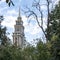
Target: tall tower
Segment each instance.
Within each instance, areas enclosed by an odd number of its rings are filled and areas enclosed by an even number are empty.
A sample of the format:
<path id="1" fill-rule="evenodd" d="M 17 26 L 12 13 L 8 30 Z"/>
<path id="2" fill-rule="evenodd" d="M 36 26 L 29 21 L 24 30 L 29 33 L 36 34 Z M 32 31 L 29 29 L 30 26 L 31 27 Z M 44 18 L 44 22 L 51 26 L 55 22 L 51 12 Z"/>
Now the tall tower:
<path id="1" fill-rule="evenodd" d="M 19 13 L 18 17 L 16 21 L 16 25 L 14 26 L 15 30 L 13 34 L 13 44 L 17 46 L 18 47 L 22 48 L 24 44 L 24 28 L 22 19 L 20 15 L 20 7 L 19 9 Z"/>

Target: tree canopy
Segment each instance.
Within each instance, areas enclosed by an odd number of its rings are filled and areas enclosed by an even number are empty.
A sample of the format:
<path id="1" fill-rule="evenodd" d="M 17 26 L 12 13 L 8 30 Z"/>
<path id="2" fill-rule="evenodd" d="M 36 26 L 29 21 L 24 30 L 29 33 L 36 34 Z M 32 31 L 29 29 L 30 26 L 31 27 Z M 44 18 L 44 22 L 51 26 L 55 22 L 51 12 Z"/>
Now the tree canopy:
<path id="1" fill-rule="evenodd" d="M 7 30 L 6 27 L 1 26 L 1 21 L 0 24 L 0 43 L 1 41 L 0 46 L 0 60 L 60 60 L 60 0 L 59 2 L 55 7 L 54 9 L 49 12 L 49 0 L 46 0 L 48 4 L 47 8 L 48 6 L 48 21 L 47 19 L 48 23 L 47 26 L 46 31 L 43 30 L 43 26 L 39 24 L 39 22 L 37 18 L 38 18 L 36 14 L 28 8 L 29 9 L 29 13 L 30 12 L 36 17 L 38 25 L 40 26 L 40 29 L 41 27 L 44 33 L 45 34 L 49 35 L 45 37 L 48 39 L 48 41 L 44 42 L 43 43 L 42 39 L 38 39 L 36 46 L 30 45 L 27 46 L 23 48 L 20 48 L 13 45 L 9 45 L 8 42 L 9 42 L 9 38 L 7 37 L 6 30 Z M 10 1 L 12 0 L 6 0 L 6 3 L 8 3 L 10 7 L 10 3 L 14 4 Z M 37 8 L 39 8 L 39 4 L 34 6 Z M 3 20 L 3 18 L 1 15 L 0 20 Z M 38 9 L 41 14 L 43 13 Z M 41 22 L 42 21 L 41 23 L 43 22 L 41 18 Z M 30 16 L 29 14 L 28 17 Z M 42 19 L 42 14 L 41 17 Z"/>

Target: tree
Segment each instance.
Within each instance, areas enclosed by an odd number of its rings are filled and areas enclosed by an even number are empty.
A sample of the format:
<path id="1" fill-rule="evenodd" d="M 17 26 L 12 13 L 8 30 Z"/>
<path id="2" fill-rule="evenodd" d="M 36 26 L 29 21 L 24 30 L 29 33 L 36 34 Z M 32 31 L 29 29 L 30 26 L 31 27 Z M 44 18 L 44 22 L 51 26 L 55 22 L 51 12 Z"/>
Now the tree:
<path id="1" fill-rule="evenodd" d="M 60 14 L 60 0 L 59 2 L 51 12 L 50 14 L 50 18 L 49 29 L 50 37 L 49 37 L 51 45 L 51 51 L 50 51 L 54 60 L 60 60 L 60 16 L 59 18 Z M 47 27 L 47 29 L 48 29 L 48 28 Z"/>
<path id="2" fill-rule="evenodd" d="M 17 48 L 13 46 L 9 46 L 5 47 L 6 46 L 0 46 L 0 60 L 24 60 L 24 56 L 23 58 L 21 49 Z"/>
<path id="3" fill-rule="evenodd" d="M 31 46 L 26 46 L 28 47 L 24 48 L 22 53 L 23 53 L 24 60 L 37 60 L 37 57 L 35 56 L 37 56 L 35 47 Z"/>
<path id="4" fill-rule="evenodd" d="M 56 34 L 54 35 L 60 35 L 59 33 L 60 31 L 60 26 L 59 28 L 60 24 L 60 16 L 59 18 L 60 14 L 60 1 L 58 5 L 56 5 L 55 9 L 52 10 L 50 14 L 50 20 L 49 25 L 49 29 L 50 37 L 49 35 L 51 41 L 51 39 L 52 35 Z M 47 27 L 47 29 L 48 29 L 48 28 Z"/>
<path id="5" fill-rule="evenodd" d="M 40 2 L 41 0 L 34 0 L 33 4 L 32 4 L 32 8 L 31 9 L 29 7 L 26 7 L 27 8 L 27 11 L 25 11 L 25 13 L 27 15 L 27 18 L 30 18 L 31 16 L 34 16 L 32 18 L 34 18 L 36 21 L 38 25 L 42 30 L 43 33 L 44 33 L 45 37 L 46 38 L 46 41 L 49 41 L 49 23 L 50 23 L 50 16 L 49 13 L 50 13 L 50 10 L 49 8 L 52 1 L 51 0 L 44 0 L 46 3 L 41 4 L 41 2 Z M 43 26 L 44 22 L 43 22 L 44 20 L 43 19 L 44 18 L 44 11 L 46 11 L 44 10 L 42 11 L 41 7 L 43 6 L 47 7 L 46 9 L 47 9 L 47 25 L 46 25 L 48 29 L 46 31 L 44 30 L 44 26 Z M 39 20 L 40 17 L 40 20 Z M 32 9 L 32 8 L 34 8 Z M 37 11 L 37 12 L 36 12 Z"/>
<path id="6" fill-rule="evenodd" d="M 7 35 L 6 31 L 6 27 L 3 27 L 1 24 L 2 19 L 3 21 L 3 17 L 0 17 L 0 41 L 1 45 L 2 45 L 6 46 L 9 42 L 11 40 L 7 37 L 6 33 Z"/>
<path id="7" fill-rule="evenodd" d="M 6 42 L 7 44 L 10 39 L 6 36 L 6 29 L 7 31 L 6 27 L 2 27 L 1 25 L 1 21 L 4 20 L 3 16 L 0 16 L 0 41 L 1 45 L 6 45 Z M 6 4 L 7 2 L 10 7 L 11 3 L 14 7 L 13 1 L 12 3 L 12 0 L 5 0 L 6 2 Z M 0 1 L 1 1 L 2 0 L 0 0 Z"/>
<path id="8" fill-rule="evenodd" d="M 51 60 L 51 55 L 47 47 L 46 43 L 43 43 L 43 41 L 39 40 L 37 44 L 37 60 L 42 60 L 40 59 L 45 60 Z"/>

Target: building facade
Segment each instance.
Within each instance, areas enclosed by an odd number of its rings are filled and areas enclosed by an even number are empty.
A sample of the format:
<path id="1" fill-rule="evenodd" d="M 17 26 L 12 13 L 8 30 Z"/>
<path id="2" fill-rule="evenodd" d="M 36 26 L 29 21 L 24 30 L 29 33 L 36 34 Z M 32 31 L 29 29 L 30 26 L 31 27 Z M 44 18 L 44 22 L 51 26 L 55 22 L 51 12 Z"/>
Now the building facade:
<path id="1" fill-rule="evenodd" d="M 17 46 L 18 47 L 22 48 L 24 45 L 24 39 L 25 41 L 24 32 L 24 28 L 22 19 L 20 15 L 20 7 L 19 9 L 19 15 L 16 21 L 16 24 L 14 26 L 15 32 L 14 30 L 13 37 L 13 44 Z"/>

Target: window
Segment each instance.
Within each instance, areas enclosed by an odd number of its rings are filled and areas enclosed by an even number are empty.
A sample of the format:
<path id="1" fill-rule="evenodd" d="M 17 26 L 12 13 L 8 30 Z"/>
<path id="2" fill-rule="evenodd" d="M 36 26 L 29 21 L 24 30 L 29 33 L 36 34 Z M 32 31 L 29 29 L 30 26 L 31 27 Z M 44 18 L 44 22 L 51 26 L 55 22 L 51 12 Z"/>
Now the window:
<path id="1" fill-rule="evenodd" d="M 19 28 L 17 28 L 17 31 L 19 31 Z"/>
<path id="2" fill-rule="evenodd" d="M 22 22 L 18 21 L 17 20 L 16 25 L 22 25 L 24 23 L 21 21 Z"/>

